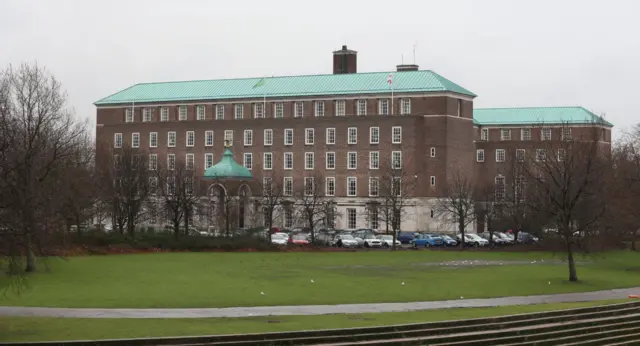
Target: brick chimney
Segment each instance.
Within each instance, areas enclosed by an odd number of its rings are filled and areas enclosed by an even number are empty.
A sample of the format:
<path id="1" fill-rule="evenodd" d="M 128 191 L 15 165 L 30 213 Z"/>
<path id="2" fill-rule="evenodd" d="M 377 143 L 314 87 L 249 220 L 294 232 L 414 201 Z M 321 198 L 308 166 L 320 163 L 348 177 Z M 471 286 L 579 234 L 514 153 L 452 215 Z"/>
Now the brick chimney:
<path id="1" fill-rule="evenodd" d="M 333 51 L 333 74 L 357 73 L 357 52 L 353 50 L 349 50 L 346 45 L 343 45 L 341 50 Z"/>

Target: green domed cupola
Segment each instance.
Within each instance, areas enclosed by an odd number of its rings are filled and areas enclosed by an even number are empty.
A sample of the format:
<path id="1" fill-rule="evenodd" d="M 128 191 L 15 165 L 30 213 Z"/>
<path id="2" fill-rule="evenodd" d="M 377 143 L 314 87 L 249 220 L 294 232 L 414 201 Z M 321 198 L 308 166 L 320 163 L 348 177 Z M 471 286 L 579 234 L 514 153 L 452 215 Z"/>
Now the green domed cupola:
<path id="1" fill-rule="evenodd" d="M 204 179 L 211 179 L 222 180 L 226 179 L 231 180 L 235 179 L 248 180 L 252 178 L 251 172 L 245 167 L 237 163 L 234 159 L 231 150 L 227 147 L 224 152 L 223 157 L 218 163 L 205 170 Z"/>

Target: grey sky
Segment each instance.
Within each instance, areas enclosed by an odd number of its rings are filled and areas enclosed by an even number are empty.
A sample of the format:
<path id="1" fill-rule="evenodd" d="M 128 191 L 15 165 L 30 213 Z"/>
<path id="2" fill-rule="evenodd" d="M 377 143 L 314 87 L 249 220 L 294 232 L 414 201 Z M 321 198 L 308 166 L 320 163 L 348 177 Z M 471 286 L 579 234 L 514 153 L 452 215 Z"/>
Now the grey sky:
<path id="1" fill-rule="evenodd" d="M 635 111 L 640 107 L 637 87 L 640 76 L 640 1 L 628 0 L 593 1 L 548 0 L 522 1 L 507 0 L 335 1 L 182 1 L 59 0 L 53 1 L 3 0 L 0 4 L 0 66 L 35 60 L 44 65 L 61 80 L 78 115 L 93 119 L 95 115 L 94 101 L 138 82 L 331 73 L 331 52 L 346 42 L 350 48 L 359 51 L 358 68 L 360 72 L 393 70 L 403 54 L 405 63 L 413 62 L 412 47 L 417 44 L 417 63 L 423 69 L 431 69 L 478 94 L 474 107 L 539 106 L 581 105 L 606 116 L 619 130 L 640 121 Z"/>

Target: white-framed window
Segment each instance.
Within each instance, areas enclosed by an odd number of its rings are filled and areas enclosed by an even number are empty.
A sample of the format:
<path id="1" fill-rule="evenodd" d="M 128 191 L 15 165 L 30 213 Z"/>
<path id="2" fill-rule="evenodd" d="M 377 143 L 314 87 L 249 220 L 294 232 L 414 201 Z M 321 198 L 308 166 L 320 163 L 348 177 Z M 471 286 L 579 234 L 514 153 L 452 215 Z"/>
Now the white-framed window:
<path id="1" fill-rule="evenodd" d="M 347 208 L 347 229 L 356 229 L 357 225 L 357 216 L 356 209 L 354 208 Z"/>
<path id="2" fill-rule="evenodd" d="M 531 139 L 531 128 L 522 128 L 521 131 L 521 141 L 530 141 Z"/>
<path id="3" fill-rule="evenodd" d="M 263 169 L 266 170 L 271 170 L 273 166 L 273 154 L 270 152 L 267 152 L 263 153 Z"/>
<path id="4" fill-rule="evenodd" d="M 350 169 L 357 169 L 357 153 L 355 152 L 348 152 L 347 159 L 347 168 Z"/>
<path id="5" fill-rule="evenodd" d="M 536 161 L 545 161 L 546 159 L 546 150 L 544 149 L 536 149 Z"/>
<path id="6" fill-rule="evenodd" d="M 248 169 L 251 170 L 252 170 L 252 162 L 253 164 L 252 157 L 252 153 L 244 153 L 243 156 L 243 166 Z"/>
<path id="7" fill-rule="evenodd" d="M 378 230 L 379 228 L 379 221 L 378 208 L 376 207 L 372 207 L 368 212 L 369 220 L 369 224 L 370 228 L 374 230 Z"/>
<path id="8" fill-rule="evenodd" d="M 402 196 L 402 177 L 401 177 L 395 176 L 397 177 L 392 177 L 391 186 L 392 194 L 395 196 Z"/>
<path id="9" fill-rule="evenodd" d="M 283 118 L 284 114 L 284 107 L 283 103 L 275 103 L 274 106 L 274 117 L 277 118 Z"/>
<path id="10" fill-rule="evenodd" d="M 192 153 L 187 153 L 185 159 L 185 168 L 188 170 L 192 170 L 194 169 L 195 161 L 195 155 Z"/>
<path id="11" fill-rule="evenodd" d="M 369 177 L 369 196 L 372 197 L 378 197 L 379 195 L 379 181 L 377 177 Z"/>
<path id="12" fill-rule="evenodd" d="M 477 149 L 476 154 L 476 161 L 479 162 L 484 162 L 485 155 L 484 150 L 485 149 Z"/>
<path id="13" fill-rule="evenodd" d="M 565 160 L 566 154 L 564 149 L 558 149 L 557 152 L 557 161 L 560 162 L 566 161 Z"/>
<path id="14" fill-rule="evenodd" d="M 314 190 L 315 186 L 314 185 L 314 181 L 313 177 L 304 177 L 304 192 L 306 196 L 313 196 L 315 191 Z"/>
<path id="15" fill-rule="evenodd" d="M 502 129 L 500 130 L 501 136 L 501 140 L 504 141 L 511 140 L 511 129 Z"/>
<path id="16" fill-rule="evenodd" d="M 504 201 L 505 193 L 505 177 L 501 175 L 497 175 L 495 178 L 495 198 L 496 202 L 500 202 Z"/>
<path id="17" fill-rule="evenodd" d="M 568 127 L 563 127 L 562 130 L 561 137 L 562 135 L 562 140 L 566 141 L 570 141 L 572 138 L 572 133 L 571 131 L 572 129 Z"/>
<path id="18" fill-rule="evenodd" d="M 205 157 L 204 164 L 205 169 L 207 169 L 213 166 L 213 154 L 211 153 L 205 153 Z"/>
<path id="19" fill-rule="evenodd" d="M 486 141 L 490 140 L 489 139 L 489 129 L 485 128 L 482 128 L 481 131 L 481 140 Z"/>
<path id="20" fill-rule="evenodd" d="M 193 147 L 195 144 L 195 132 L 193 131 L 187 131 L 186 134 L 186 146 L 189 147 Z"/>
<path id="21" fill-rule="evenodd" d="M 165 122 L 169 120 L 169 111 L 168 107 L 161 107 L 160 112 L 160 120 L 161 122 Z"/>
<path id="22" fill-rule="evenodd" d="M 298 118 L 299 117 L 303 117 L 303 114 L 304 106 L 303 102 L 295 102 L 294 105 L 294 117 Z"/>
<path id="23" fill-rule="evenodd" d="M 217 105 L 216 106 L 216 120 L 224 120 L 224 115 L 225 105 L 223 104 L 219 104 Z"/>
<path id="24" fill-rule="evenodd" d="M 293 192 L 293 177 L 284 177 L 283 184 L 283 195 L 286 196 L 292 196 Z M 288 208 L 284 209 L 287 210 Z"/>
<path id="25" fill-rule="evenodd" d="M 315 116 L 318 117 L 324 116 L 324 109 L 325 111 L 324 105 L 324 101 L 316 101 L 315 104 Z"/>
<path id="26" fill-rule="evenodd" d="M 436 149 L 435 147 L 431 147 L 430 150 L 430 157 L 435 158 L 436 156 Z"/>
<path id="27" fill-rule="evenodd" d="M 352 197 L 353 197 L 357 195 L 357 178 L 355 177 L 347 177 L 347 196 Z"/>
<path id="28" fill-rule="evenodd" d="M 263 133 L 263 138 L 264 146 L 271 146 L 273 143 L 273 130 L 271 129 L 265 129 Z"/>
<path id="29" fill-rule="evenodd" d="M 244 130 L 244 146 L 252 146 L 253 144 L 253 130 Z"/>
<path id="30" fill-rule="evenodd" d="M 284 129 L 284 145 L 293 145 L 293 129 Z"/>
<path id="31" fill-rule="evenodd" d="M 168 195 L 174 195 L 176 191 L 176 181 L 175 176 L 171 176 L 167 178 L 166 186 Z"/>
<path id="32" fill-rule="evenodd" d="M 401 144 L 402 142 L 402 127 L 398 126 L 394 126 L 393 128 L 392 126 L 392 143 L 395 144 Z"/>
<path id="33" fill-rule="evenodd" d="M 401 169 L 402 167 L 402 152 L 400 151 L 392 151 L 391 160 L 392 168 L 395 169 Z"/>
<path id="34" fill-rule="evenodd" d="M 524 162 L 526 153 L 526 150 L 524 149 L 516 149 L 516 161 L 519 162 Z"/>
<path id="35" fill-rule="evenodd" d="M 550 128 L 542 128 L 541 131 L 541 139 L 542 141 L 546 141 L 551 140 L 552 136 L 552 129 Z"/>
<path id="36" fill-rule="evenodd" d="M 370 152 L 369 153 L 369 169 L 376 170 L 374 169 L 379 169 L 380 158 L 379 153 L 378 151 L 372 151 Z"/>
<path id="37" fill-rule="evenodd" d="M 436 185 L 436 178 L 435 176 L 431 176 L 430 179 L 430 184 L 432 187 Z"/>
<path id="38" fill-rule="evenodd" d="M 505 162 L 506 157 L 505 150 L 506 149 L 496 149 L 496 162 Z"/>
<path id="39" fill-rule="evenodd" d="M 151 122 L 152 120 L 152 108 L 143 108 L 143 122 Z"/>
<path id="40" fill-rule="evenodd" d="M 380 136 L 380 131 L 379 127 L 370 127 L 370 144 L 379 144 Z"/>
<path id="41" fill-rule="evenodd" d="M 305 152 L 305 169 L 308 170 L 313 170 L 314 168 L 314 152 Z"/>
<path id="42" fill-rule="evenodd" d="M 129 108 L 126 108 L 125 111 L 125 121 L 126 123 L 130 123 L 134 121 L 133 109 Z"/>
<path id="43" fill-rule="evenodd" d="M 293 225 L 293 211 L 291 207 L 285 207 L 284 210 L 284 227 L 287 228 L 291 228 Z"/>
<path id="44" fill-rule="evenodd" d="M 224 133 L 224 140 L 225 142 L 229 142 L 231 145 L 233 142 L 233 130 L 225 130 Z"/>
<path id="45" fill-rule="evenodd" d="M 170 147 L 175 147 L 177 139 L 176 138 L 176 132 L 174 131 L 169 131 L 167 134 L 167 146 Z"/>
<path id="46" fill-rule="evenodd" d="M 205 131 L 205 143 L 204 143 L 206 147 L 210 147 L 213 146 L 214 140 L 214 131 L 210 130 L 206 130 L 208 131 Z"/>
<path id="47" fill-rule="evenodd" d="M 401 98 L 401 114 L 404 115 L 410 115 L 411 113 L 411 99 L 407 98 L 403 98 L 402 100 Z"/>
<path id="48" fill-rule="evenodd" d="M 285 170 L 289 170 L 293 169 L 293 153 L 291 152 L 285 152 L 284 155 L 284 168 Z"/>
<path id="49" fill-rule="evenodd" d="M 357 128 L 355 127 L 349 127 L 348 130 L 348 144 L 357 144 Z"/>
<path id="50" fill-rule="evenodd" d="M 325 158 L 326 164 L 326 169 L 331 170 L 335 169 L 336 165 L 336 156 L 335 152 L 326 152 Z"/>
<path id="51" fill-rule="evenodd" d="M 158 181 L 158 177 L 151 176 L 153 177 L 149 177 L 149 193 L 152 195 L 156 195 L 157 191 Z M 157 223 L 157 214 L 151 208 L 149 215 L 149 219 L 150 223 L 154 224 Z"/>
<path id="52" fill-rule="evenodd" d="M 156 148 L 158 145 L 158 133 L 156 132 L 150 132 L 149 135 L 149 147 L 154 148 Z"/>
<path id="53" fill-rule="evenodd" d="M 197 120 L 205 120 L 206 116 L 206 109 L 204 105 L 199 105 L 196 107 L 197 115 Z"/>
<path id="54" fill-rule="evenodd" d="M 271 195 L 276 192 L 274 190 L 273 192 L 274 185 L 273 187 L 273 182 L 271 177 L 263 177 L 263 185 L 262 183 L 263 191 L 263 196 L 267 196 Z M 265 213 L 268 210 L 264 210 Z"/>
<path id="55" fill-rule="evenodd" d="M 335 196 L 335 177 L 326 177 L 325 180 L 325 192 L 326 196 Z"/>
<path id="56" fill-rule="evenodd" d="M 367 114 L 367 100 L 361 99 L 362 100 L 357 100 L 357 115 L 360 116 L 366 116 Z"/>
<path id="57" fill-rule="evenodd" d="M 346 111 L 345 102 L 344 100 L 338 100 L 335 102 L 336 112 L 336 116 L 344 116 L 346 115 Z"/>
<path id="58" fill-rule="evenodd" d="M 306 128 L 305 131 L 305 145 L 313 145 L 315 141 L 315 130 L 312 128 Z"/>
<path id="59" fill-rule="evenodd" d="M 132 133 L 132 148 L 139 148 L 140 146 L 140 134 L 136 132 L 137 133 Z"/>
<path id="60" fill-rule="evenodd" d="M 114 148 L 121 148 L 123 143 L 123 137 L 122 133 L 115 133 L 114 136 Z"/>
<path id="61" fill-rule="evenodd" d="M 458 99 L 457 102 L 457 109 L 456 113 L 457 117 L 460 117 L 462 113 L 462 100 Z"/>
<path id="62" fill-rule="evenodd" d="M 380 99 L 378 105 L 378 114 L 381 115 L 389 115 L 389 100 L 385 99 Z"/>
<path id="63" fill-rule="evenodd" d="M 149 160 L 148 158 L 149 164 L 149 170 L 155 171 L 156 169 L 157 171 L 158 159 L 157 154 L 153 153 L 155 154 L 149 154 Z"/>
<path id="64" fill-rule="evenodd" d="M 171 153 L 167 155 L 167 168 L 170 170 L 175 170 L 176 164 L 176 158 L 175 154 Z"/>
<path id="65" fill-rule="evenodd" d="M 334 145 L 336 141 L 336 129 L 334 128 L 327 128 L 326 131 L 326 144 L 329 145 Z"/>
<path id="66" fill-rule="evenodd" d="M 187 107 L 186 105 L 183 105 L 179 106 L 179 119 L 180 121 L 184 121 L 187 120 Z"/>
<path id="67" fill-rule="evenodd" d="M 244 113 L 244 104 L 235 104 L 234 108 L 235 112 L 234 115 L 236 120 L 237 119 L 243 119 Z"/>

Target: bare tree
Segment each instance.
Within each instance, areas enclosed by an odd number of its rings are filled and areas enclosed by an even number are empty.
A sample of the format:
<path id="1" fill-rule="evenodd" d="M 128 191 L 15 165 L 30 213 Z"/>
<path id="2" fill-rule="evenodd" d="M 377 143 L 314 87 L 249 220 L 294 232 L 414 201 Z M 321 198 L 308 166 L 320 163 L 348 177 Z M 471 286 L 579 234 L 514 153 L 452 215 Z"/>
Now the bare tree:
<path id="1" fill-rule="evenodd" d="M 392 249 L 395 250 L 397 234 L 401 229 L 401 223 L 408 213 L 407 208 L 411 203 L 412 192 L 415 188 L 416 176 L 406 168 L 412 166 L 405 162 L 403 163 L 401 159 L 391 160 L 386 163 L 381 164 L 379 170 L 379 176 L 370 178 L 369 183 L 369 189 L 370 201 L 368 207 L 368 212 L 370 220 L 384 223 L 388 234 L 390 226 L 393 233 L 393 244 Z"/>
<path id="2" fill-rule="evenodd" d="M 502 212 L 504 208 L 504 185 L 499 185 L 504 182 L 498 182 L 494 183 L 490 182 L 485 182 L 487 183 L 477 185 L 475 195 L 476 203 L 474 208 L 477 220 L 482 220 L 488 232 L 490 245 L 494 247 L 493 234 L 494 234 L 497 221 L 503 217 Z"/>
<path id="3" fill-rule="evenodd" d="M 313 175 L 304 177 L 302 183 L 303 184 L 297 183 L 294 190 L 295 203 L 299 211 L 300 216 L 310 230 L 311 236 L 311 243 L 315 243 L 315 230 L 317 226 L 325 222 L 327 218 L 329 209 L 327 207 L 327 203 L 330 202 L 325 196 L 323 185 L 321 182 L 322 177 L 318 174 Z"/>
<path id="4" fill-rule="evenodd" d="M 452 223 L 456 224 L 461 237 L 460 246 L 462 250 L 464 247 L 465 231 L 466 227 L 474 221 L 476 216 L 474 209 L 476 201 L 475 192 L 476 192 L 475 185 L 472 178 L 465 172 L 461 170 L 455 171 L 447 182 L 447 186 L 445 190 L 445 196 L 438 198 L 435 209 L 438 216 L 443 217 Z"/>
<path id="5" fill-rule="evenodd" d="M 271 230 L 274 224 L 274 220 L 278 218 L 281 210 L 282 210 L 283 188 L 281 183 L 283 179 L 279 176 L 269 175 L 265 175 L 260 183 L 262 192 L 262 196 L 260 206 L 265 228 L 268 230 L 269 240 L 271 240 Z"/>
<path id="6" fill-rule="evenodd" d="M 148 155 L 136 148 L 132 148 L 128 145 L 123 145 L 122 148 L 112 150 L 101 148 L 100 174 L 105 200 L 109 201 L 113 223 L 123 235 L 126 226 L 128 236 L 133 236 L 137 225 L 145 219 L 144 209 L 150 193 L 150 179 L 148 159 Z"/>
<path id="7" fill-rule="evenodd" d="M 176 238 L 180 237 L 180 226 L 184 223 L 184 234 L 188 235 L 190 226 L 189 221 L 194 213 L 200 200 L 200 191 L 199 180 L 195 173 L 194 163 L 183 161 L 162 163 L 153 161 L 149 161 L 149 169 L 152 171 L 151 176 L 151 194 L 157 196 L 172 223 Z"/>
<path id="8" fill-rule="evenodd" d="M 521 165 L 527 184 L 526 206 L 538 217 L 550 221 L 549 227 L 555 227 L 559 236 L 564 242 L 568 263 L 570 281 L 578 281 L 574 258 L 577 236 L 584 237 L 596 231 L 606 212 L 605 184 L 603 184 L 610 170 L 610 149 L 600 142 L 602 134 L 602 123 L 594 122 L 591 126 L 580 128 L 585 132 L 579 135 L 572 135 L 571 128 L 568 124 L 552 129 L 558 131 L 556 140 L 542 141 L 534 152 L 527 154 Z"/>
<path id="9" fill-rule="evenodd" d="M 0 105 L 3 128 L 11 132 L 12 143 L 3 152 L 4 198 L 5 202 L 3 213 L 8 219 L 6 223 L 23 241 L 21 252 L 26 254 L 26 272 L 36 271 L 36 255 L 42 252 L 47 225 L 52 223 L 55 216 L 55 210 L 51 207 L 57 197 L 52 194 L 64 167 L 61 163 L 67 158 L 73 156 L 78 142 L 86 131 L 86 126 L 75 120 L 66 104 L 66 94 L 62 91 L 60 82 L 38 65 L 23 64 L 17 68 L 10 66 L 0 74 Z"/>

